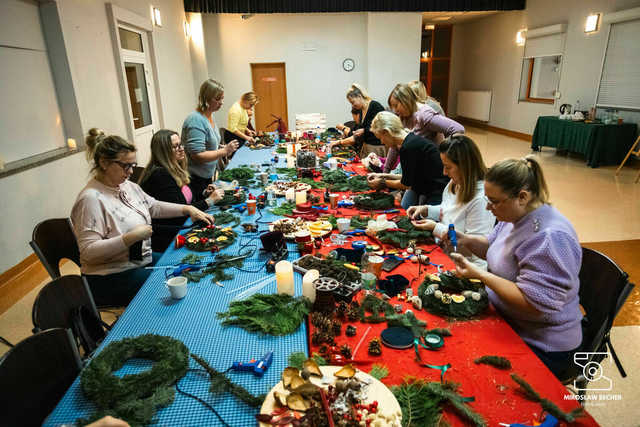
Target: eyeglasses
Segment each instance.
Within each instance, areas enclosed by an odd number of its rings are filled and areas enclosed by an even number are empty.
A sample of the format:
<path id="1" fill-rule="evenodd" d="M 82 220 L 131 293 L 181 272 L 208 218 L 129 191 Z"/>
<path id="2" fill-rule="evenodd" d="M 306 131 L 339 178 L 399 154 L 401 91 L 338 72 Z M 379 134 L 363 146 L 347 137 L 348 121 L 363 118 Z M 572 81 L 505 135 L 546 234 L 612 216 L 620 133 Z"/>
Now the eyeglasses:
<path id="1" fill-rule="evenodd" d="M 483 197 L 487 204 L 492 206 L 495 207 L 499 205 L 505 201 L 513 197 L 507 197 L 499 201 L 493 201 L 489 199 L 485 194 Z"/>
<path id="2" fill-rule="evenodd" d="M 113 162 L 118 164 L 125 172 L 129 171 L 133 171 L 138 165 L 136 162 L 130 163 L 122 162 L 117 160 L 113 160 Z"/>
<path id="3" fill-rule="evenodd" d="M 179 151 L 184 149 L 184 145 L 182 144 L 177 144 L 179 145 L 172 146 L 173 150 L 175 151 Z"/>

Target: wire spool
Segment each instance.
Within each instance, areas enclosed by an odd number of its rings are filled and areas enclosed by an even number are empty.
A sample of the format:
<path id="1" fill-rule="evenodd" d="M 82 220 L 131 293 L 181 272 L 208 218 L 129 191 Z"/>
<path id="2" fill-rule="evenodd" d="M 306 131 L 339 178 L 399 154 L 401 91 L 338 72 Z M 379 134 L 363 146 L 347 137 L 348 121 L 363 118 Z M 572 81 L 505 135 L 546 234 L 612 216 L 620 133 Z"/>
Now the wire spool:
<path id="1" fill-rule="evenodd" d="M 341 283 L 332 278 L 326 277 L 321 277 L 312 282 L 316 290 L 316 299 L 314 305 L 314 311 L 327 312 L 332 312 L 335 307 L 335 300 L 333 292 L 341 286 Z"/>

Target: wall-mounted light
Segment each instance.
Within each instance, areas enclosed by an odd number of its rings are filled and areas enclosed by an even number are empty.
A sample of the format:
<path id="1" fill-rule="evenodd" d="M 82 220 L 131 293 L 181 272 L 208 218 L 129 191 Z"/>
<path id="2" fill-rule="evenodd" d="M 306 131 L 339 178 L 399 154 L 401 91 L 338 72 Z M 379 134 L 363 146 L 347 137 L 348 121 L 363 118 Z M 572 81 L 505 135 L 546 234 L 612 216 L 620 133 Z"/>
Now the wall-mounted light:
<path id="1" fill-rule="evenodd" d="M 159 9 L 160 8 L 152 7 L 152 16 L 153 22 L 155 26 L 162 27 L 162 22 L 161 13 Z"/>
<path id="2" fill-rule="evenodd" d="M 589 33 L 597 31 L 599 22 L 600 14 L 592 14 L 587 17 L 585 24 L 585 33 Z"/>
<path id="3" fill-rule="evenodd" d="M 190 24 L 188 21 L 184 21 L 183 24 L 183 26 L 185 37 L 190 38 L 191 34 L 191 31 Z"/>
<path id="4" fill-rule="evenodd" d="M 433 20 L 438 21 L 446 21 L 451 19 L 451 16 L 436 16 L 438 17 L 434 17 Z"/>
<path id="5" fill-rule="evenodd" d="M 254 14 L 243 14 L 242 16 L 241 14 L 241 19 L 244 20 L 248 20 L 254 16 Z"/>
<path id="6" fill-rule="evenodd" d="M 433 30 L 435 29 L 435 25 L 433 24 L 429 24 L 425 25 L 424 29 L 427 30 Z"/>
<path id="7" fill-rule="evenodd" d="M 526 39 L 525 35 L 526 31 L 526 29 L 525 29 L 518 31 L 516 37 L 516 44 L 519 46 L 524 46 Z"/>

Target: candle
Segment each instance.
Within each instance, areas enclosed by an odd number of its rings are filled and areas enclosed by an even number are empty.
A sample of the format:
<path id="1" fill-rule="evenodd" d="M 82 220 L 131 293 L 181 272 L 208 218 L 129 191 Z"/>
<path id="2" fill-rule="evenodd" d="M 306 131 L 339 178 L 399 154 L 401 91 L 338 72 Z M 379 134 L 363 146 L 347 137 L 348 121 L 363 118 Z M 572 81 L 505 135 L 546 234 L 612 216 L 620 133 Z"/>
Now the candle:
<path id="1" fill-rule="evenodd" d="M 288 144 L 286 145 L 287 153 L 286 151 L 287 156 L 292 156 L 294 152 L 294 148 L 295 148 L 293 144 Z"/>
<path id="2" fill-rule="evenodd" d="M 294 283 L 293 268 L 291 262 L 283 260 L 276 263 L 275 268 L 276 279 L 277 287 L 277 294 L 287 294 L 293 296 L 294 294 Z"/>
<path id="3" fill-rule="evenodd" d="M 298 152 L 300 149 L 301 151 L 301 143 L 296 143 L 295 146 L 295 150 L 293 151 Z"/>
<path id="4" fill-rule="evenodd" d="M 312 269 L 307 271 L 303 278 L 302 292 L 303 296 L 309 299 L 314 304 L 316 297 L 316 291 L 315 287 L 313 283 L 315 280 L 319 278 L 319 270 Z"/>
<path id="5" fill-rule="evenodd" d="M 295 190 L 294 188 L 290 188 L 286 190 L 285 195 L 285 200 L 288 201 L 294 201 L 296 197 L 295 194 Z"/>
<path id="6" fill-rule="evenodd" d="M 75 150 L 77 147 L 77 145 L 75 139 L 71 138 L 68 138 L 67 141 L 67 145 L 69 149 Z"/>
<path id="7" fill-rule="evenodd" d="M 295 158 L 292 156 L 287 156 L 287 168 L 295 168 Z"/>
<path id="8" fill-rule="evenodd" d="M 300 205 L 306 203 L 307 199 L 307 195 L 306 191 L 298 191 L 296 192 L 295 193 L 295 199 L 296 205 Z"/>

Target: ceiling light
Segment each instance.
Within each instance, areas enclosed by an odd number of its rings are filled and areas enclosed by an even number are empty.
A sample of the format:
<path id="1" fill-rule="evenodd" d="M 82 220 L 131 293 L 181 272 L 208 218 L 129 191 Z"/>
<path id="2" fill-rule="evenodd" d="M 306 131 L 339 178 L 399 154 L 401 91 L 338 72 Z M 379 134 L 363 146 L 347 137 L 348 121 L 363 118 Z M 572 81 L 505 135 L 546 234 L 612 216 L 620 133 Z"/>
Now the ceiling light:
<path id="1" fill-rule="evenodd" d="M 424 29 L 427 30 L 434 30 L 435 26 L 432 24 L 428 24 L 426 25 L 425 25 Z"/>
<path id="2" fill-rule="evenodd" d="M 588 33 L 597 31 L 598 27 L 599 20 L 600 14 L 592 14 L 587 17 L 585 25 L 585 33 Z"/>
<path id="3" fill-rule="evenodd" d="M 438 21 L 446 21 L 452 18 L 450 17 L 452 16 L 441 16 L 437 17 L 434 17 L 433 20 Z"/>

